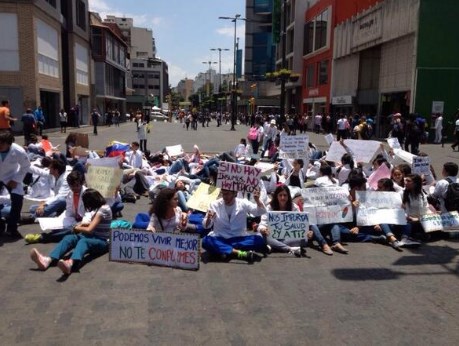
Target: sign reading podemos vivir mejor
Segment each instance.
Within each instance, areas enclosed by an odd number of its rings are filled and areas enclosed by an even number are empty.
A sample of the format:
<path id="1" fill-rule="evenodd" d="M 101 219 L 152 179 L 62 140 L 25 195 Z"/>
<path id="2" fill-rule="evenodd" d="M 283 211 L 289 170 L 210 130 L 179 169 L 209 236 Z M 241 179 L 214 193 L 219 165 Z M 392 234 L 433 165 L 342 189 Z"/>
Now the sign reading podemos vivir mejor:
<path id="1" fill-rule="evenodd" d="M 199 236 L 194 234 L 178 233 L 153 232 L 141 230 L 132 230 L 112 229 L 110 239 L 110 252 L 109 257 L 111 261 L 134 263 L 142 263 L 191 270 L 199 270 L 199 265 L 200 245 Z"/>

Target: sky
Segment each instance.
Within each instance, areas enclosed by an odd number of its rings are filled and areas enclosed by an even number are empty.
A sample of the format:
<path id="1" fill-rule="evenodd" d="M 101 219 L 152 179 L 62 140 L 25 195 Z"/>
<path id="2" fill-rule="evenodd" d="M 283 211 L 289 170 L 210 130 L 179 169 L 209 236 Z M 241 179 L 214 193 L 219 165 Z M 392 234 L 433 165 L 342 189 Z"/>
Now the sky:
<path id="1" fill-rule="evenodd" d="M 168 64 L 170 86 L 175 87 L 180 80 L 185 78 L 194 79 L 199 72 L 205 73 L 209 67 L 208 61 L 217 62 L 217 64 L 212 64 L 212 68 L 218 73 L 219 69 L 219 52 L 209 50 L 213 48 L 227 48 L 231 51 L 221 51 L 221 73 L 232 73 L 233 67 L 234 23 L 230 20 L 217 19 L 221 16 L 232 17 L 238 14 L 245 18 L 245 0 L 106 0 L 89 0 L 89 10 L 100 14 L 103 19 L 107 15 L 134 18 L 134 26 L 152 29 L 156 44 L 157 56 Z M 239 39 L 239 47 L 244 47 L 245 31 L 245 21 L 237 21 L 236 35 Z"/>

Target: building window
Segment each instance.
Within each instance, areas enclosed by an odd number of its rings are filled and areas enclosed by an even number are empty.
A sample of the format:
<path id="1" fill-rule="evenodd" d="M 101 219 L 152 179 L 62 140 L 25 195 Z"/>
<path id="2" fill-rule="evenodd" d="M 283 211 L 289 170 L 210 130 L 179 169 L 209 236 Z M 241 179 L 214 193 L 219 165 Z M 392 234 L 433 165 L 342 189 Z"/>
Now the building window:
<path id="1" fill-rule="evenodd" d="M 327 42 L 327 38 L 328 18 L 328 9 L 327 9 L 321 13 L 317 18 L 316 16 L 315 25 L 315 50 L 317 50 L 326 46 Z"/>
<path id="2" fill-rule="evenodd" d="M 37 34 L 38 67 L 39 73 L 58 78 L 59 76 L 59 40 L 57 30 L 40 20 L 37 20 L 36 24 Z"/>
<path id="3" fill-rule="evenodd" d="M 76 3 L 76 22 L 77 26 L 81 28 L 82 30 L 86 31 L 86 14 L 87 16 L 86 6 L 84 2 L 80 0 L 77 0 Z"/>
<path id="4" fill-rule="evenodd" d="M 315 86 L 315 79 L 314 81 L 315 72 L 314 65 L 308 65 L 307 68 L 307 78 L 306 85 L 309 89 L 310 88 Z"/>
<path id="5" fill-rule="evenodd" d="M 323 85 L 328 83 L 328 65 L 329 61 L 327 60 L 325 60 L 318 63 L 319 67 L 319 74 L 318 79 L 319 85 Z"/>
<path id="6" fill-rule="evenodd" d="M 52 6 L 52 7 L 56 8 L 56 0 L 44 0 Z"/>
<path id="7" fill-rule="evenodd" d="M 76 80 L 78 84 L 85 85 L 89 85 L 89 61 L 88 56 L 89 52 L 87 48 L 75 42 L 76 72 Z"/>
<path id="8" fill-rule="evenodd" d="M 18 28 L 17 15 L 13 13 L 0 13 L 0 31 L 3 35 L 2 42 L 0 46 L 0 71 L 19 71 L 19 41 Z"/>
<path id="9" fill-rule="evenodd" d="M 309 54 L 322 48 L 327 46 L 328 36 L 329 9 L 328 8 L 325 10 L 311 21 L 305 24 L 304 29 L 304 41 L 303 51 L 304 55 Z"/>

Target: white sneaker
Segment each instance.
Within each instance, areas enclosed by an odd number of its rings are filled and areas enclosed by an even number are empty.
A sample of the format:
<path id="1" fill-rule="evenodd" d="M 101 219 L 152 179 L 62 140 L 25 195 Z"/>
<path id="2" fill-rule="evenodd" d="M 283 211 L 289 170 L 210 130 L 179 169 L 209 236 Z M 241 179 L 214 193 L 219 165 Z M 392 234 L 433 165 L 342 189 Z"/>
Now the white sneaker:
<path id="1" fill-rule="evenodd" d="M 400 243 L 402 247 L 417 247 L 421 245 L 421 243 L 417 241 L 409 239 L 410 238 L 405 237 L 401 239 Z"/>
<path id="2" fill-rule="evenodd" d="M 289 253 L 295 256 L 296 257 L 301 257 L 301 248 L 299 247 L 291 247 Z"/>

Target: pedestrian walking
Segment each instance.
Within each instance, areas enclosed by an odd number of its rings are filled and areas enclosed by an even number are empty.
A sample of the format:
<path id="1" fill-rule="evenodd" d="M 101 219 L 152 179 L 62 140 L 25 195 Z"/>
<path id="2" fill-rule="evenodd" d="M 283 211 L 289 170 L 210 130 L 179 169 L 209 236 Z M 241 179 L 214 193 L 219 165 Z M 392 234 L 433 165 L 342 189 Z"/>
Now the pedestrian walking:
<path id="1" fill-rule="evenodd" d="M 7 100 L 3 100 L 1 101 L 0 112 L 0 130 L 8 130 L 10 133 L 12 124 L 18 119 L 10 117 L 10 110 L 9 101 Z"/>
<path id="2" fill-rule="evenodd" d="M 92 113 L 91 115 L 91 119 L 94 127 L 93 132 L 94 135 L 98 135 L 97 127 L 99 122 L 100 117 L 100 113 L 98 112 L 96 108 L 94 108 Z"/>
<path id="3" fill-rule="evenodd" d="M 34 112 L 34 116 L 37 123 L 37 127 L 39 135 L 41 136 L 45 125 L 45 117 L 41 105 L 37 107 Z"/>
<path id="4" fill-rule="evenodd" d="M 61 128 L 61 133 L 66 133 L 67 122 L 68 120 L 67 114 L 63 108 L 62 108 L 59 113 L 60 124 Z"/>

